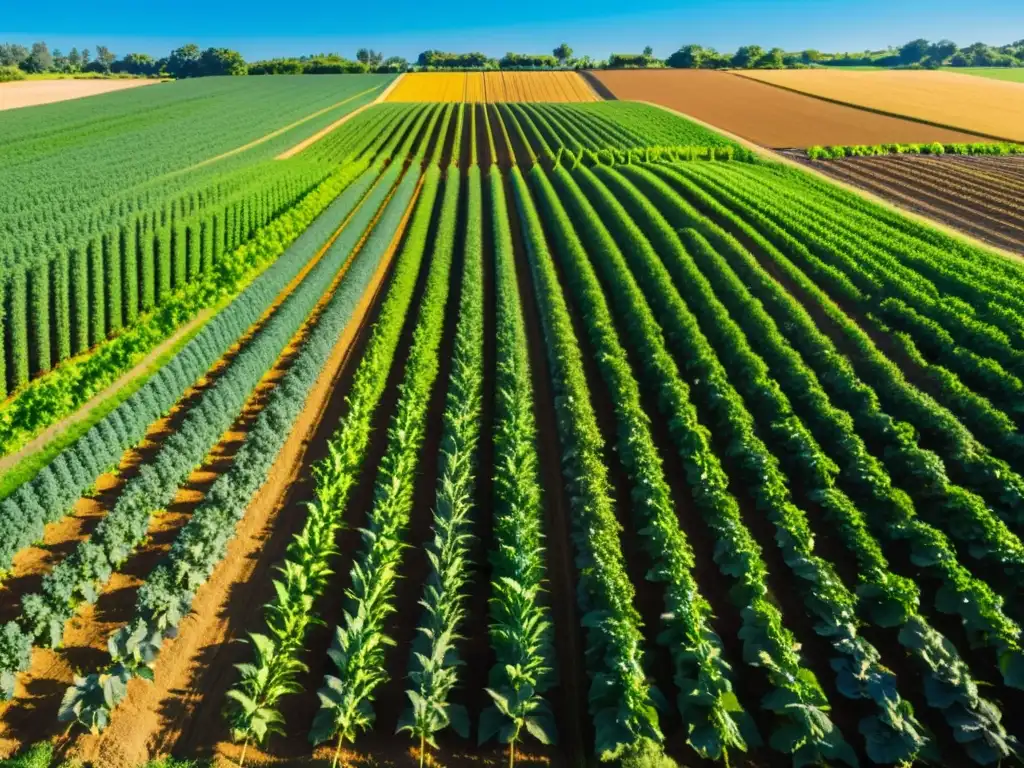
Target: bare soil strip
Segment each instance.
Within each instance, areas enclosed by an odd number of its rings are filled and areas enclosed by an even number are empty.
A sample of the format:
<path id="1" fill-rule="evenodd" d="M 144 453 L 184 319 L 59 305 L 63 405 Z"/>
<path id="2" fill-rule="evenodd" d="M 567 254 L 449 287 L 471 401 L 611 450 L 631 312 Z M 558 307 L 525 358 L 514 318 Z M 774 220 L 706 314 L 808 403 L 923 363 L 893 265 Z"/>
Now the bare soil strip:
<path id="1" fill-rule="evenodd" d="M 56 707 L 63 692 L 80 666 L 95 667 L 101 660 L 109 632 L 131 619 L 136 590 L 173 541 L 174 535 L 185 524 L 218 474 L 230 468 L 231 461 L 271 390 L 287 370 L 300 338 L 304 339 L 310 326 L 308 320 L 274 367 L 260 383 L 235 425 L 223 436 L 202 467 L 192 473 L 169 508 L 154 519 L 146 543 L 107 584 L 96 606 L 84 606 L 68 627 L 63 650 L 36 649 L 31 669 L 20 679 L 15 701 L 5 707 L 0 725 L 0 754 L 8 754 L 51 733 L 56 723 Z M 152 424 L 141 444 L 125 453 L 115 474 L 105 474 L 97 480 L 97 492 L 78 501 L 71 515 L 47 527 L 42 544 L 19 552 L 2 590 L 4 620 L 14 618 L 20 611 L 20 596 L 40 587 L 42 576 L 87 537 L 116 502 L 127 480 L 158 452 L 164 441 L 178 428 L 188 411 L 229 366 L 332 245 L 351 218 L 351 213 L 328 241 L 285 288 L 239 342 L 230 349 L 194 387 L 190 388 L 167 416 Z M 318 316 L 349 264 L 310 316 Z"/>
<path id="2" fill-rule="evenodd" d="M 1024 207 L 1007 199 L 1001 201 L 983 182 L 979 183 L 969 158 L 953 158 L 904 155 L 822 161 L 813 162 L 814 169 L 829 176 L 871 191 L 903 208 L 956 228 L 987 243 L 1024 255 Z M 804 164 L 812 165 L 801 153 L 794 153 L 795 159 Z M 1015 183 L 1008 181 L 1006 191 L 1010 191 Z M 990 163 L 985 170 L 991 173 L 992 167 Z"/>
<path id="3" fill-rule="evenodd" d="M 808 147 L 814 145 L 848 145 L 886 143 L 971 142 L 984 141 L 983 137 L 961 131 L 936 127 L 909 119 L 887 116 L 850 106 L 840 105 L 726 73 L 700 70 L 620 70 L 589 73 L 620 99 L 652 101 L 694 117 L 770 148 Z"/>
<path id="4" fill-rule="evenodd" d="M 55 438 L 74 425 L 88 418 L 94 410 L 145 373 L 148 368 L 165 353 L 173 348 L 178 341 L 206 323 L 214 313 L 214 308 L 208 308 L 201 311 L 158 346 L 154 348 L 138 364 L 84 404 L 73 414 L 51 425 L 17 451 L 0 458 L 0 473 L 6 472 L 24 459 L 43 449 Z"/>
<path id="5" fill-rule="evenodd" d="M 404 73 L 397 77 L 371 102 L 348 113 L 333 123 L 275 157 L 276 160 L 285 160 L 301 152 L 370 107 L 384 101 L 404 75 Z"/>
<path id="6" fill-rule="evenodd" d="M 54 80 L 27 80 L 0 84 L 0 111 L 41 105 L 82 98 L 164 82 L 159 79 L 58 79 Z"/>

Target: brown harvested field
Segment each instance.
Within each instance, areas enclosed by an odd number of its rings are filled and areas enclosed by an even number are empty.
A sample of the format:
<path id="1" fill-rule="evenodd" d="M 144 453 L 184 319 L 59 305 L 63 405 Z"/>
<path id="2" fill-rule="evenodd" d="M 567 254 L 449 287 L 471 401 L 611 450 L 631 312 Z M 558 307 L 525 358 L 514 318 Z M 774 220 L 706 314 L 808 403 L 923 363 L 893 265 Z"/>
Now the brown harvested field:
<path id="1" fill-rule="evenodd" d="M 68 79 L 64 80 L 27 80 L 0 84 L 0 111 L 70 100 L 159 83 L 160 79 L 98 79 L 94 80 L 80 79 Z"/>
<path id="2" fill-rule="evenodd" d="M 866 109 L 875 110 L 1010 141 L 1024 141 L 1024 84 L 969 76 L 951 72 L 919 71 L 876 71 L 790 70 L 784 71 L 752 70 L 743 72 L 741 76 L 780 87 Z"/>
<path id="3" fill-rule="evenodd" d="M 785 153 L 836 179 L 867 190 L 903 207 L 934 219 L 1001 248 L 1024 255 L 1024 157 L 984 157 L 901 155 L 870 157 L 852 157 L 839 160 L 810 161 L 801 153 Z"/>
<path id="4" fill-rule="evenodd" d="M 620 70 L 588 73 L 617 98 L 652 102 L 668 107 L 763 146 L 776 149 L 828 145 L 872 144 L 879 143 L 974 142 L 982 140 L 977 136 L 836 104 L 773 87 L 728 73 L 696 70 Z"/>

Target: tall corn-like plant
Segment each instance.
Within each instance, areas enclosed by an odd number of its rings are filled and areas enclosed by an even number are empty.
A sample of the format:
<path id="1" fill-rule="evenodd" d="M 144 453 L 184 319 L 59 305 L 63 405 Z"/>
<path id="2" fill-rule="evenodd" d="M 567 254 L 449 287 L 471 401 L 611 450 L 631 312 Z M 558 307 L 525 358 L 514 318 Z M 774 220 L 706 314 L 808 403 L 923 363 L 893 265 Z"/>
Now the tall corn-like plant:
<path id="1" fill-rule="evenodd" d="M 458 672 L 462 665 L 458 652 L 458 629 L 465 616 L 466 585 L 473 574 L 469 557 L 476 471 L 476 455 L 480 434 L 480 417 L 483 383 L 483 307 L 481 197 L 479 169 L 474 166 L 468 170 L 468 206 L 458 326 L 455 339 L 452 370 L 445 413 L 434 522 L 434 537 L 426 549 L 432 570 L 421 603 L 425 609 L 410 663 L 409 679 L 414 686 L 405 691 L 411 703 L 398 725 L 397 732 L 407 731 L 419 741 L 421 767 L 425 759 L 427 744 L 436 749 L 434 734 L 450 726 L 465 739 L 469 736 L 469 717 L 464 707 L 447 701 L 450 693 L 458 682 Z M 459 171 L 454 166 L 447 171 L 453 180 Z"/>
<path id="2" fill-rule="evenodd" d="M 497 361 L 494 474 L 494 547 L 490 556 L 493 571 L 490 607 L 490 634 L 497 661 L 490 673 L 487 691 L 493 703 L 480 716 L 479 743 L 495 738 L 509 745 L 509 765 L 514 765 L 516 746 L 526 731 L 543 743 L 553 743 L 557 738 L 551 710 L 543 695 L 553 682 L 550 610 L 543 597 L 544 564 L 543 521 L 532 390 L 525 325 L 516 276 L 509 213 L 500 171 L 493 165 L 490 180 L 494 243 L 494 263 L 497 307 Z"/>

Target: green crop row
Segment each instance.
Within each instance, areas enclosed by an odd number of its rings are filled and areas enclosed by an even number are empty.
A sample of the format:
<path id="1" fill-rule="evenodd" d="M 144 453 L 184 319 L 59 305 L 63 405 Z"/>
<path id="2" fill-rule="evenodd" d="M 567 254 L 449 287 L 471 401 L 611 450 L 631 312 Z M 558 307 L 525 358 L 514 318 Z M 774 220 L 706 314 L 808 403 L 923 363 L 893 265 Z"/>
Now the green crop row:
<path id="1" fill-rule="evenodd" d="M 240 680 L 228 694 L 232 705 L 226 713 L 236 741 L 263 743 L 269 734 L 282 732 L 284 717 L 280 709 L 280 699 L 297 691 L 296 677 L 307 668 L 302 658 L 307 633 L 318 617 L 313 605 L 328 586 L 332 572 L 330 566 L 336 553 L 334 538 L 341 525 L 346 502 L 357 479 L 367 450 L 372 417 L 380 400 L 424 253 L 427 228 L 437 189 L 437 176 L 425 180 L 416 203 L 416 210 L 376 330 L 360 363 L 347 400 L 348 412 L 329 442 L 330 456 L 315 467 L 317 497 L 307 506 L 308 518 L 277 568 L 282 577 L 275 582 L 276 596 L 264 609 L 266 632 L 249 634 L 254 656 L 253 662 L 239 665 Z M 417 173 L 406 173 L 363 249 L 381 255 L 391 244 L 420 181 Z M 387 169 L 393 181 L 401 174 L 401 162 Z"/>
<path id="2" fill-rule="evenodd" d="M 373 503 L 362 531 L 362 546 L 352 565 L 343 623 L 336 627 L 328 656 L 336 671 L 324 676 L 324 684 L 318 691 L 320 705 L 308 735 L 314 744 L 336 740 L 334 766 L 344 742 L 352 743 L 359 733 L 370 728 L 376 719 L 372 702 L 377 687 L 387 680 L 386 649 L 395 643 L 385 633 L 385 622 L 396 610 L 395 589 L 407 545 L 404 540 L 414 502 L 415 482 L 426 432 L 429 401 L 439 370 L 438 353 L 442 337 L 454 250 L 460 189 L 458 169 L 449 167 L 429 270 L 395 411 L 389 423 L 387 447 L 376 474 Z M 458 729 L 468 729 L 468 721 L 451 723 Z M 433 165 L 426 174 L 438 177 L 440 169 Z"/>
<path id="3" fill-rule="evenodd" d="M 847 157 L 860 157 L 908 154 L 939 155 L 949 154 L 965 156 L 974 155 L 990 155 L 999 156 L 1024 154 L 1024 145 L 1009 143 L 952 143 L 946 144 L 935 142 L 928 144 L 878 144 L 874 145 L 814 146 L 805 151 L 810 160 L 824 160 L 841 159 Z"/>

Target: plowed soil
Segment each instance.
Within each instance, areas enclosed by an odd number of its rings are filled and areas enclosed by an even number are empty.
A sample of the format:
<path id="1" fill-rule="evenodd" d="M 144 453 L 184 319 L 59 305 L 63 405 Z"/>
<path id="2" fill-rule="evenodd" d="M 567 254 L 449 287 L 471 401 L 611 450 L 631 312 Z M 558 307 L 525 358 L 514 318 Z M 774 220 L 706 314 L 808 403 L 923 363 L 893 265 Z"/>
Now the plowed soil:
<path id="1" fill-rule="evenodd" d="M 950 72 L 920 71 L 903 71 L 752 70 L 743 72 L 743 76 L 784 88 L 854 106 L 982 134 L 990 137 L 1012 141 L 1024 141 L 1024 87 L 1019 83 L 977 78 Z"/>
<path id="2" fill-rule="evenodd" d="M 0 84 L 0 111 L 75 99 L 163 82 L 157 79 L 119 79 L 103 80 L 68 79 L 66 80 L 27 80 Z"/>
<path id="3" fill-rule="evenodd" d="M 692 70 L 621 70 L 587 73 L 619 99 L 647 101 L 666 106 L 766 147 L 776 148 L 887 143 L 969 143 L 985 140 L 976 135 L 875 113 L 814 98 L 723 72 Z"/>
<path id="4" fill-rule="evenodd" d="M 1024 255 L 1024 157 L 980 157 L 905 155 L 848 158 L 828 161 L 808 161 L 799 153 L 786 153 L 795 158 L 832 177 L 874 193 L 902 207 L 932 218 L 1006 250 Z"/>

